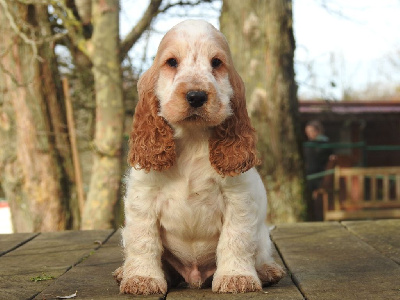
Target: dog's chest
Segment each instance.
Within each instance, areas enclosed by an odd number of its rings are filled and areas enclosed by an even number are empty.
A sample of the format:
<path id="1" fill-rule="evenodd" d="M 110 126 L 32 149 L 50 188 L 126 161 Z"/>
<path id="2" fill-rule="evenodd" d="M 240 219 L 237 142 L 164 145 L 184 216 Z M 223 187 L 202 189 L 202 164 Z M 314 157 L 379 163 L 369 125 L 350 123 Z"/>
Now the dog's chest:
<path id="1" fill-rule="evenodd" d="M 185 265 L 199 264 L 200 265 L 215 261 L 215 252 L 222 226 L 223 213 L 224 209 L 224 200 L 221 185 L 221 178 L 212 168 L 209 162 L 208 155 L 200 155 L 189 157 L 181 156 L 176 165 L 172 170 L 167 184 L 163 185 L 158 196 L 157 201 L 162 238 L 164 246 L 179 260 Z"/>
<path id="2" fill-rule="evenodd" d="M 163 187 L 160 192 L 157 200 L 159 207 L 159 217 L 161 226 L 165 229 L 167 233 L 183 240 L 201 240 L 216 236 L 220 232 L 222 225 L 222 217 L 224 206 L 223 196 L 218 181 L 214 178 L 206 176 L 210 173 L 205 170 L 206 166 L 195 170 L 190 174 L 176 178 Z"/>

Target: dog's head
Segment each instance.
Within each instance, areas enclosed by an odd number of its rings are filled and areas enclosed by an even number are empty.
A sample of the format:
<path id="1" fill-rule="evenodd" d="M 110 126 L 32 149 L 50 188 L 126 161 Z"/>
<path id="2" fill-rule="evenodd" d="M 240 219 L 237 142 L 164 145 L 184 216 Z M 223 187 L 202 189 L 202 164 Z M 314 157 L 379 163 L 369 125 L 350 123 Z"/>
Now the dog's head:
<path id="1" fill-rule="evenodd" d="M 133 167 L 148 171 L 152 169 L 161 171 L 173 166 L 175 159 L 174 127 L 195 126 L 212 128 L 212 134 L 209 140 L 210 161 L 215 170 L 220 174 L 233 176 L 244 172 L 259 163 L 256 153 L 255 144 L 255 132 L 250 123 L 246 108 L 245 91 L 242 80 L 234 68 L 228 44 L 224 36 L 210 24 L 204 21 L 196 20 L 187 20 L 173 27 L 163 38 L 152 66 L 143 74 L 138 83 L 139 101 L 136 108 L 130 142 L 129 162 Z"/>

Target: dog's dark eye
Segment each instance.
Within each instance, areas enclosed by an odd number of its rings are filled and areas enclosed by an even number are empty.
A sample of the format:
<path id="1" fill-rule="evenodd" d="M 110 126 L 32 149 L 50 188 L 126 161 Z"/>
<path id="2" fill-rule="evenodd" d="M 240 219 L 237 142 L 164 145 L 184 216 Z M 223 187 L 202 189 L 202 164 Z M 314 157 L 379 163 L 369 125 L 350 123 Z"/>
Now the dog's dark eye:
<path id="1" fill-rule="evenodd" d="M 221 66 L 222 65 L 222 61 L 221 60 L 217 58 L 213 58 L 211 61 L 211 64 L 212 68 L 216 69 L 217 68 Z"/>
<path id="2" fill-rule="evenodd" d="M 165 62 L 171 67 L 176 68 L 178 65 L 178 63 L 176 59 L 174 58 L 170 58 Z"/>

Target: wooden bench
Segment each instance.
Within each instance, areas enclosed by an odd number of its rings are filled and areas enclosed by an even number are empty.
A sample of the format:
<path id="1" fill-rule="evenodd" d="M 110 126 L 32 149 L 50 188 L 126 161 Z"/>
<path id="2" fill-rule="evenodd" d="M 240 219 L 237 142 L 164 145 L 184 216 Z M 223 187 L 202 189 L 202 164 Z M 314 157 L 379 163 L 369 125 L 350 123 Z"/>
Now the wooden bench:
<path id="1" fill-rule="evenodd" d="M 384 218 L 400 218 L 400 167 L 358 168 L 347 168 L 335 167 L 333 179 L 333 196 L 329 197 L 328 192 L 323 191 L 323 220 L 329 220 L 373 219 Z"/>

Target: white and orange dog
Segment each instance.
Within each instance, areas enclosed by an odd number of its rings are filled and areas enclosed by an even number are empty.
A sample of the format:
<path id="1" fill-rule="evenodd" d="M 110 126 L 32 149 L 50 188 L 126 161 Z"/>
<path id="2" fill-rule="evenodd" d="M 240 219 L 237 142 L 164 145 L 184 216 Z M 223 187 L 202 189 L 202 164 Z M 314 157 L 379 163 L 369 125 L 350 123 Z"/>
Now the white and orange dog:
<path id="1" fill-rule="evenodd" d="M 183 279 L 192 287 L 202 287 L 206 281 L 212 282 L 212 291 L 236 293 L 261 290 L 262 285 L 278 282 L 284 274 L 282 268 L 274 262 L 268 230 L 264 222 L 267 208 L 267 199 L 264 186 L 254 166 L 259 163 L 255 147 L 255 132 L 250 123 L 246 108 L 244 85 L 233 64 L 228 44 L 223 35 L 208 22 L 197 20 L 187 20 L 173 27 L 162 40 L 153 64 L 141 77 L 138 84 L 139 100 L 136 109 L 130 141 L 129 161 L 132 166 L 127 183 L 125 202 L 126 225 L 122 232 L 125 260 L 123 265 L 114 272 L 122 293 L 143 294 L 167 293 L 167 285 L 175 284 L 177 279 Z"/>

